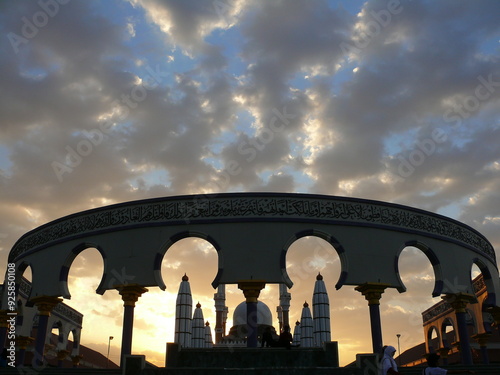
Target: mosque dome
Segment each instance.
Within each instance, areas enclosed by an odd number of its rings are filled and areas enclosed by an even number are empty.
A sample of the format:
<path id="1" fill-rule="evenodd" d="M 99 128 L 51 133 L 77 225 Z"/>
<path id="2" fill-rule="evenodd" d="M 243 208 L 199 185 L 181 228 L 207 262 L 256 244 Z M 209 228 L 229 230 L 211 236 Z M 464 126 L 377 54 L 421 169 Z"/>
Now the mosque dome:
<path id="1" fill-rule="evenodd" d="M 271 311 L 268 306 L 264 303 L 258 300 L 257 305 L 257 325 L 265 325 L 272 326 L 272 320 L 273 320 Z M 233 315 L 233 325 L 242 325 L 246 324 L 247 319 L 246 315 L 247 311 L 247 307 L 246 302 L 241 302 L 235 309 Z"/>

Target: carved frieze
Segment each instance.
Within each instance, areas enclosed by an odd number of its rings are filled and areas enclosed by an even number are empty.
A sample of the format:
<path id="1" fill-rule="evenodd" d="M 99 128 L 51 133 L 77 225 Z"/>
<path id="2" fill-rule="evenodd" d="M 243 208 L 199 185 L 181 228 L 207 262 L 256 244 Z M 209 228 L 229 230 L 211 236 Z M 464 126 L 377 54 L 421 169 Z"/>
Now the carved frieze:
<path id="1" fill-rule="evenodd" d="M 266 195 L 249 193 L 233 195 L 229 194 L 183 197 L 170 197 L 152 200 L 137 201 L 86 211 L 51 222 L 28 233 L 15 244 L 9 256 L 10 262 L 24 253 L 36 248 L 67 237 L 81 235 L 95 231 L 151 223 L 178 225 L 210 220 L 224 220 L 247 219 L 257 221 L 267 219 L 284 220 L 288 219 L 310 221 L 320 220 L 324 223 L 339 224 L 361 224 L 365 226 L 376 226 L 390 229 L 410 231 L 424 235 L 431 235 L 455 241 L 476 249 L 495 262 L 495 254 L 492 246 L 483 236 L 464 224 L 445 217 L 408 207 L 379 202 L 350 198 L 285 194 Z"/>

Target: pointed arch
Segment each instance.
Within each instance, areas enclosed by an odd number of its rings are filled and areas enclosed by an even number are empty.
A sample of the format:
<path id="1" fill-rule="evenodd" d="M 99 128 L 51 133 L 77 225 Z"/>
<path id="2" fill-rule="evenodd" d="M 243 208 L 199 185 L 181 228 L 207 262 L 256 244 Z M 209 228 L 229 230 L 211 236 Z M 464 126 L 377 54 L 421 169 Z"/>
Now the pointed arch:
<path id="1" fill-rule="evenodd" d="M 429 353 L 432 353 L 436 351 L 436 349 L 439 349 L 441 340 L 441 334 L 439 330 L 435 325 L 431 325 L 428 330 L 426 339 L 428 348 L 427 347 Z"/>
<path id="2" fill-rule="evenodd" d="M 487 296 L 483 303 L 483 309 L 496 306 L 496 302 L 497 303 L 494 284 L 491 272 L 485 263 L 480 259 L 476 257 L 472 259 L 471 267 L 471 271 L 474 264 L 479 268 L 483 276 L 483 280 L 486 287 L 487 292 Z M 471 276 L 471 286 L 473 281 Z M 475 290 L 472 287 L 471 290 Z"/>
<path id="3" fill-rule="evenodd" d="M 456 327 L 455 323 L 453 319 L 449 317 L 448 317 L 443 320 L 443 321 L 441 325 L 441 330 L 442 344 L 444 348 L 451 348 L 452 343 L 457 341 L 457 334 Z"/>
<path id="4" fill-rule="evenodd" d="M 34 267 L 31 265 L 33 264 L 23 261 L 17 266 L 16 279 L 16 298 L 18 297 L 21 289 L 23 289 L 26 294 L 26 299 L 27 301 L 26 306 L 31 307 L 34 305 L 29 301 L 31 300 L 32 288 L 25 282 L 31 283 L 34 277 L 35 273 Z M 28 272 L 32 276 L 28 277 L 25 277 L 25 273 Z"/>

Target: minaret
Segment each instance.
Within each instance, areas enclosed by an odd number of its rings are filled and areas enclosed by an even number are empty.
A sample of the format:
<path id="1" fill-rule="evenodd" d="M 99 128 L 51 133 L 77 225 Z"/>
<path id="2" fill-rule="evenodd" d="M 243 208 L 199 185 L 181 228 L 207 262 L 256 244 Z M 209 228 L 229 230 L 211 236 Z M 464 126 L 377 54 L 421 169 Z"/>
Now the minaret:
<path id="1" fill-rule="evenodd" d="M 213 346 L 213 344 L 211 330 L 208 320 L 205 324 L 205 343 L 204 347 L 207 348 L 212 348 Z"/>
<path id="2" fill-rule="evenodd" d="M 201 304 L 198 302 L 195 310 L 193 315 L 192 326 L 192 332 L 191 347 L 198 348 L 203 348 L 205 345 L 205 327 L 203 313 L 201 308 Z"/>
<path id="3" fill-rule="evenodd" d="M 279 326 L 279 331 L 281 332 L 283 329 L 283 317 L 282 308 L 281 306 L 277 306 L 276 313 L 277 313 L 277 317 Z"/>
<path id="4" fill-rule="evenodd" d="M 300 322 L 298 321 L 296 321 L 293 334 L 293 340 L 292 344 L 296 346 L 301 344 L 301 331 Z"/>
<path id="5" fill-rule="evenodd" d="M 329 300 L 325 284 L 323 280 L 323 276 L 319 273 L 316 278 L 313 296 L 313 310 L 314 332 L 314 336 L 315 346 L 322 346 L 324 342 L 331 342 L 330 315 Z"/>
<path id="6" fill-rule="evenodd" d="M 191 320 L 192 312 L 192 297 L 187 275 L 182 276 L 182 280 L 180 284 L 176 302 L 176 313 L 174 342 L 183 347 L 191 347 L 191 334 L 192 324 Z"/>
<path id="7" fill-rule="evenodd" d="M 301 328 L 301 347 L 312 347 L 314 343 L 313 340 L 313 322 L 310 311 L 309 306 L 307 302 L 303 303 L 303 307 L 300 324 Z"/>
<path id="8" fill-rule="evenodd" d="M 282 315 L 282 326 L 290 326 L 289 319 L 289 311 L 290 305 L 291 295 L 288 291 L 287 286 L 284 284 L 279 284 L 280 296 L 280 304 Z M 281 326 L 280 329 L 282 328 Z"/>
<path id="9" fill-rule="evenodd" d="M 225 283 L 218 286 L 217 293 L 214 294 L 215 307 L 216 313 L 215 336 L 215 342 L 220 343 L 225 335 L 225 321 L 227 318 L 227 308 L 225 305 Z"/>

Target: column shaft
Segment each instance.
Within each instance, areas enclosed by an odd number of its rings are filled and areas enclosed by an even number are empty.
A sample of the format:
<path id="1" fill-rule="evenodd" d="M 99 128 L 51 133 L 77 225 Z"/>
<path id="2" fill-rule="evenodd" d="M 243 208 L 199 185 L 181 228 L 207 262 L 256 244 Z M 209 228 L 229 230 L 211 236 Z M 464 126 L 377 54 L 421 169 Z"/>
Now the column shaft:
<path id="1" fill-rule="evenodd" d="M 372 343 L 373 353 L 381 353 L 383 345 L 381 322 L 379 305 L 382 294 L 386 288 L 390 286 L 389 284 L 375 283 L 366 283 L 358 286 L 354 289 L 356 290 L 362 293 L 362 294 L 368 302 L 369 306 L 370 319 L 371 327 Z"/>
<path id="2" fill-rule="evenodd" d="M 49 317 L 53 309 L 58 303 L 62 301 L 62 298 L 51 296 L 39 296 L 31 299 L 33 303 L 37 306 L 39 315 L 38 322 L 37 335 L 35 341 L 35 350 L 34 354 L 35 358 L 35 363 L 38 365 L 42 365 L 44 361 L 44 350 L 47 333 Z"/>
<path id="3" fill-rule="evenodd" d="M 471 351 L 470 346 L 469 335 L 467 330 L 466 319 L 466 312 L 460 312 L 456 311 L 457 325 L 459 337 L 460 345 L 460 351 L 462 360 L 462 364 L 467 365 L 472 365 L 473 363 Z"/>
<path id="4" fill-rule="evenodd" d="M 246 299 L 247 315 L 247 347 L 257 347 L 258 338 L 257 325 L 257 310 L 258 296 L 260 295 L 260 291 L 265 287 L 265 282 L 261 280 L 243 280 L 238 283 L 238 288 L 242 290 Z"/>
<path id="5" fill-rule="evenodd" d="M 120 363 L 122 367 L 124 363 L 124 357 L 131 354 L 134 313 L 135 303 L 142 294 L 148 291 L 146 288 L 136 284 L 131 284 L 116 287 L 124 302 L 124 312 L 122 332 L 122 339 Z"/>
<path id="6" fill-rule="evenodd" d="M 465 293 L 458 293 L 456 294 L 448 294 L 442 297 L 446 301 L 452 306 L 455 311 L 457 322 L 457 327 L 459 338 L 461 358 L 464 365 L 472 365 L 473 361 L 471 352 L 469 334 L 467 329 L 466 316 L 466 308 L 467 304 L 476 301 L 476 297 L 473 295 Z"/>
<path id="7" fill-rule="evenodd" d="M 371 327 L 372 343 L 373 353 L 381 353 L 383 345 L 382 333 L 380 313 L 379 304 L 369 304 L 370 321 Z"/>
<path id="8" fill-rule="evenodd" d="M 258 341 L 258 337 L 257 314 L 257 302 L 250 302 L 246 301 L 247 311 L 247 347 L 257 347 Z"/>
<path id="9" fill-rule="evenodd" d="M 124 307 L 124 312 L 122 332 L 121 355 L 122 359 L 125 355 L 131 355 L 132 343 L 133 330 L 134 312 L 134 306 L 126 305 Z"/>

